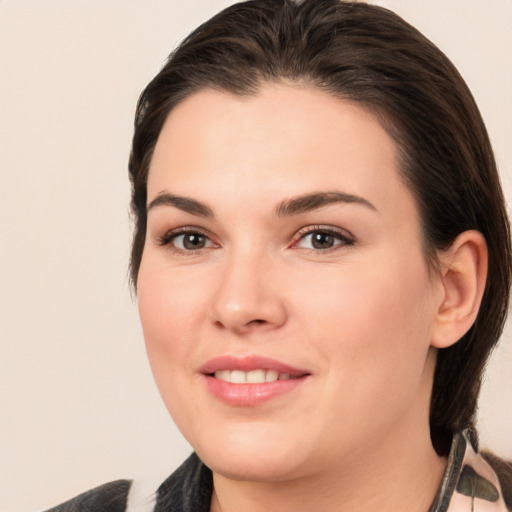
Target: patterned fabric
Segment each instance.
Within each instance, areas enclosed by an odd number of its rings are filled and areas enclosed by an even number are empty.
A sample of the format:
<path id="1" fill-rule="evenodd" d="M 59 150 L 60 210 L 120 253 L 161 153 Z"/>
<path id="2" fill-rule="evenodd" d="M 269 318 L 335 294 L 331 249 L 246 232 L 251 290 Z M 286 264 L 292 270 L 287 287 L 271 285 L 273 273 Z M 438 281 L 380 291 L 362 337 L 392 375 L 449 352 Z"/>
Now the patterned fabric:
<path id="1" fill-rule="evenodd" d="M 183 464 L 162 483 L 156 492 L 146 490 L 136 482 L 121 480 L 91 490 L 47 512 L 209 512 L 213 486 L 212 472 L 200 461 L 196 454 L 192 454 Z M 512 508 L 506 507 L 498 478 L 489 464 L 478 454 L 474 451 L 465 433 L 459 433 L 454 436 L 444 476 L 433 503 L 428 512 L 512 512 Z"/>
<path id="2" fill-rule="evenodd" d="M 505 504 L 498 479 L 494 471 L 484 458 L 475 453 L 465 433 L 458 433 L 454 438 L 449 456 L 447 467 L 435 500 L 429 512 L 509 512 Z"/>

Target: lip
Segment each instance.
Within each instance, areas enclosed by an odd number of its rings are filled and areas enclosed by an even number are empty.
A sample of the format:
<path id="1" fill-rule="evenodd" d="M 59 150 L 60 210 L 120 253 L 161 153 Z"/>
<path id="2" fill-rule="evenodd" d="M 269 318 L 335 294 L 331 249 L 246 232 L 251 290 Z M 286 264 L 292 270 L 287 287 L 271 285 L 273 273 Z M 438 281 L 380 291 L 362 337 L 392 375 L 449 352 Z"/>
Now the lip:
<path id="1" fill-rule="evenodd" d="M 280 373 L 288 373 L 293 376 L 299 376 L 311 373 L 306 370 L 293 367 L 274 359 L 255 355 L 240 357 L 226 355 L 213 358 L 206 363 L 200 368 L 200 372 L 204 374 L 211 374 L 217 371 L 224 370 L 239 370 L 247 372 L 258 369 L 267 369 L 274 370 Z"/>
<path id="2" fill-rule="evenodd" d="M 227 355 L 213 358 L 203 365 L 200 369 L 208 389 L 215 397 L 228 405 L 246 407 L 254 407 L 264 403 L 274 398 L 293 391 L 303 385 L 310 375 L 308 371 L 294 367 L 274 359 L 253 355 L 241 358 Z M 272 382 L 258 383 L 248 383 L 236 384 L 217 379 L 213 375 L 216 371 L 227 370 L 240 370 L 246 372 L 258 369 L 274 370 L 280 373 L 288 373 L 293 377 L 288 380 L 277 380 Z"/>

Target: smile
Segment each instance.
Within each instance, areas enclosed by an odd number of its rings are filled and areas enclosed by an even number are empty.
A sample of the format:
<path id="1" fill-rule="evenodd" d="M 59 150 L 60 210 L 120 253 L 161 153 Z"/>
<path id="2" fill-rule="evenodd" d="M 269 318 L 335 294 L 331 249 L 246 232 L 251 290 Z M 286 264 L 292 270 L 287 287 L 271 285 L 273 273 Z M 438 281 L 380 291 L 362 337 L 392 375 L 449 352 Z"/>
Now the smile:
<path id="1" fill-rule="evenodd" d="M 272 399 L 294 391 L 307 381 L 310 373 L 273 359 L 257 356 L 250 356 L 242 358 L 230 356 L 220 356 L 207 362 L 201 369 L 208 391 L 217 399 L 228 405 L 242 407 L 254 407 L 262 404 Z"/>
<path id="2" fill-rule="evenodd" d="M 241 370 L 221 370 L 217 371 L 213 374 L 216 379 L 235 384 L 251 383 L 252 384 L 259 384 L 267 382 L 274 382 L 278 380 L 286 380 L 298 378 L 299 376 L 288 373 L 281 373 L 276 370 L 270 369 L 257 369 L 246 372 Z"/>

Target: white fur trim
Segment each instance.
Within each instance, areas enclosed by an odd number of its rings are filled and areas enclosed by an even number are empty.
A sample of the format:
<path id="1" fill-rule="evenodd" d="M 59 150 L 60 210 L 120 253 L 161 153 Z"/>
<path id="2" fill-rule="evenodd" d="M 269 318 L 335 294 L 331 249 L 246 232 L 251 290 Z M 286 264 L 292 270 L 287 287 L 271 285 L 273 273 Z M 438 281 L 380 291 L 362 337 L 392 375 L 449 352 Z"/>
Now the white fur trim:
<path id="1" fill-rule="evenodd" d="M 155 481 L 149 479 L 147 480 L 136 480 L 132 481 L 127 500 L 126 512 L 152 512 L 156 502 L 156 490 L 158 485 L 155 486 Z"/>

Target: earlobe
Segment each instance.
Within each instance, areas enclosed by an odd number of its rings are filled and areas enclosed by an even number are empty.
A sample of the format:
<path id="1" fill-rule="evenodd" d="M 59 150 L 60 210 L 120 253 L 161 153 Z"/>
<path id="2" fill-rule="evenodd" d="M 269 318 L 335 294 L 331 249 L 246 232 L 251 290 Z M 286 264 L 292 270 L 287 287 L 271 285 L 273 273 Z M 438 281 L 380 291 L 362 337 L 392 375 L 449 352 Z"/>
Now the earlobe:
<path id="1" fill-rule="evenodd" d="M 474 230 L 462 232 L 447 250 L 440 254 L 441 270 L 441 291 L 432 334 L 432 346 L 439 348 L 445 348 L 457 342 L 470 328 L 476 319 L 482 298 L 486 283 L 488 259 L 487 245 L 485 239 L 481 233 Z"/>

